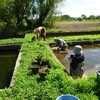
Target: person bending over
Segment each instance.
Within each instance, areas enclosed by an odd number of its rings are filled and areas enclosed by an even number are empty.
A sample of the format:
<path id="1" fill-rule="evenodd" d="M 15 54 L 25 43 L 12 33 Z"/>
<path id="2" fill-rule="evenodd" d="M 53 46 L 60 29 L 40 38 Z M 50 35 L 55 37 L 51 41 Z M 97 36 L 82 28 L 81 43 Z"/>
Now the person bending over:
<path id="1" fill-rule="evenodd" d="M 58 50 L 60 51 L 64 51 L 68 48 L 68 44 L 62 39 L 58 38 L 54 38 L 55 43 L 56 41 L 56 46 L 58 46 Z"/>
<path id="2" fill-rule="evenodd" d="M 37 37 L 37 39 L 43 38 L 44 42 L 46 38 L 46 28 L 42 26 L 35 28 L 34 31 L 36 33 Z"/>

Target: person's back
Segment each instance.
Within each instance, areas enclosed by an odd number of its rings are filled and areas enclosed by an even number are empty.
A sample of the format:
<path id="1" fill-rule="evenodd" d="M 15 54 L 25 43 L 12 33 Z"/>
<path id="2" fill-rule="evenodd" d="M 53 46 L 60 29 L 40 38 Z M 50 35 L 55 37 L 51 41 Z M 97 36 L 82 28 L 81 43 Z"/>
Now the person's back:
<path id="1" fill-rule="evenodd" d="M 38 29 L 40 34 L 45 34 L 45 29 L 46 31 L 45 27 L 39 26 L 41 27 L 36 28 Z"/>
<path id="2" fill-rule="evenodd" d="M 41 26 L 39 27 L 38 27 L 33 31 L 37 34 L 37 38 L 43 38 L 45 41 L 46 35 L 46 31 L 45 27 Z"/>
<path id="3" fill-rule="evenodd" d="M 66 42 L 62 39 L 58 38 L 55 39 L 55 40 L 57 44 L 59 47 L 59 49 L 63 50 L 62 51 L 66 50 L 68 46 Z"/>
<path id="4" fill-rule="evenodd" d="M 68 46 L 68 44 L 63 40 L 61 40 L 63 44 L 63 46 Z"/>

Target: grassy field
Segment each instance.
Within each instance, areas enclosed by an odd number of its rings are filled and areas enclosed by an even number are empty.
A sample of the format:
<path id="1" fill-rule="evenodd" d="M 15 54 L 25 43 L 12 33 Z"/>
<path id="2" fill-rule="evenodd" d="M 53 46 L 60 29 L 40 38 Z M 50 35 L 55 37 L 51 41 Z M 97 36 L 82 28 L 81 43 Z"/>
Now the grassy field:
<path id="1" fill-rule="evenodd" d="M 75 32 L 82 31 L 100 31 L 100 22 L 95 22 L 91 21 L 93 22 L 86 21 L 88 22 L 84 21 L 79 21 L 75 22 L 77 21 L 72 22 L 64 21 L 66 22 L 61 21 L 63 22 L 56 22 L 53 27 L 54 28 L 52 28 L 46 31 L 51 32 L 72 32 L 77 31 Z"/>

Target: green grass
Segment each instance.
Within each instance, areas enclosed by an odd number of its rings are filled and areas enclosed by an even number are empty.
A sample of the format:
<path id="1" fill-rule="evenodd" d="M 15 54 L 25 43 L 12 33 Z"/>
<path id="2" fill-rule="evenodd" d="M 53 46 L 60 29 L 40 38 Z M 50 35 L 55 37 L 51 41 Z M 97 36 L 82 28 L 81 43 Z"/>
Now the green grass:
<path id="1" fill-rule="evenodd" d="M 44 41 L 40 40 L 39 41 L 35 40 L 36 41 L 31 42 L 32 34 L 27 34 L 25 38 L 23 39 L 12 39 L 0 40 L 0 44 L 7 44 L 7 45 L 11 44 L 15 44 L 22 43 L 22 47 L 21 50 L 22 56 L 20 61 L 20 65 L 15 74 L 16 78 L 15 79 L 15 83 L 13 87 L 11 88 L 7 88 L 1 91 L 0 92 L 0 100 L 54 100 L 58 97 L 57 96 L 64 94 L 71 94 L 76 96 L 80 98 L 80 100 L 97 100 L 100 98 L 99 93 L 100 95 L 100 86 L 98 82 L 96 80 L 96 74 L 93 75 L 87 78 L 85 78 L 73 79 L 66 74 L 63 69 L 64 69 L 64 65 L 63 67 L 59 62 L 56 61 L 51 52 L 51 49 Z M 49 74 L 47 74 L 46 79 L 45 81 L 41 81 L 40 78 L 39 74 L 35 75 L 31 75 L 31 70 L 29 70 L 30 67 L 33 60 L 38 56 L 42 56 L 42 59 L 47 60 L 48 60 L 51 67 L 49 70 Z M 66 37 L 61 37 L 66 39 L 68 38 Z M 54 38 L 51 38 L 51 42 L 53 39 Z M 46 40 L 46 42 L 48 41 L 50 40 Z"/>
<path id="2" fill-rule="evenodd" d="M 66 41 L 82 41 L 85 40 L 83 41 L 87 40 L 91 40 L 89 41 L 96 40 L 100 40 L 100 35 L 81 35 L 77 36 L 59 36 L 58 38 L 64 39 Z M 50 39 L 49 37 L 47 41 L 50 42 L 48 41 L 53 42 L 54 40 L 54 38 L 51 37 Z"/>

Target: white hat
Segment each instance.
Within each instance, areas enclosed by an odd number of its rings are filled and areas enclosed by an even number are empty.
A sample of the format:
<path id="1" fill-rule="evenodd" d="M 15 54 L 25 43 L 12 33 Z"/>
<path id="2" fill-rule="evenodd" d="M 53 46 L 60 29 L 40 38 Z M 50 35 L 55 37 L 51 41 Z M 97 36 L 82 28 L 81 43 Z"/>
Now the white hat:
<path id="1" fill-rule="evenodd" d="M 54 41 L 57 41 L 59 39 L 56 37 L 55 36 Z"/>
<path id="2" fill-rule="evenodd" d="M 82 47 L 80 45 L 76 45 L 73 50 L 74 53 L 77 54 L 81 54 L 82 52 Z"/>

